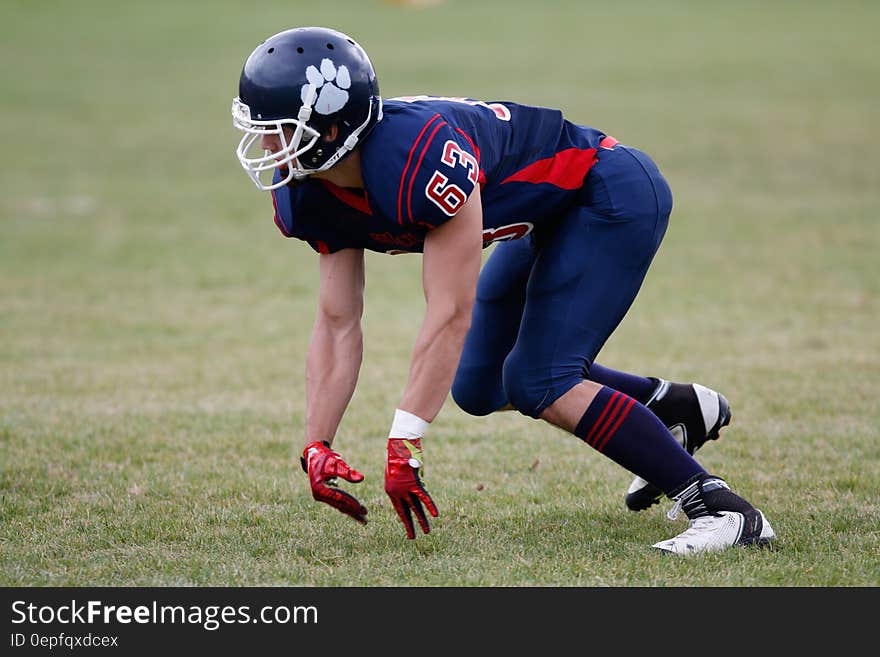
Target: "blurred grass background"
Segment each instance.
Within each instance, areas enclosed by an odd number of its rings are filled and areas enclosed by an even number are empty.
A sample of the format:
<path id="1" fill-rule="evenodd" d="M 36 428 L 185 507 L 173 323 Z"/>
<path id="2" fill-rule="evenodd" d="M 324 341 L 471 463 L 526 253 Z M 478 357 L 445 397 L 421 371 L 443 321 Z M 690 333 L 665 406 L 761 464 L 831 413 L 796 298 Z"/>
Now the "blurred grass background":
<path id="1" fill-rule="evenodd" d="M 419 8 L 372 1 L 302 2 L 31 2 L 8 0 L 0 22 L 2 175 L 0 185 L 0 580 L 1 585 L 857 586 L 880 584 L 880 336 L 878 332 L 880 152 L 880 5 L 868 2 L 550 2 L 450 0 Z M 402 389 L 422 307 L 418 257 L 368 255 L 365 360 L 358 389 L 335 446 L 368 477 L 354 490 L 372 511 L 365 528 L 312 501 L 299 465 L 304 411 L 303 363 L 315 303 L 316 259 L 306 245 L 282 238 L 272 222 L 270 198 L 247 181 L 236 160 L 229 109 L 243 61 L 260 40 L 289 26 L 329 25 L 355 37 L 371 54 L 384 96 L 425 93 L 549 105 L 651 153 L 671 181 L 676 203 L 669 231 L 636 304 L 598 359 L 608 366 L 679 380 L 696 380 L 725 392 L 734 407 L 734 424 L 698 457 L 766 512 L 780 537 L 776 551 L 739 550 L 692 560 L 663 559 L 647 546 L 684 528 L 665 520 L 662 508 L 632 515 L 622 505 L 630 475 L 563 432 L 514 414 L 470 419 L 448 402 L 427 438 L 427 483 L 442 512 L 431 535 L 407 543 L 382 490 L 384 436 Z"/>

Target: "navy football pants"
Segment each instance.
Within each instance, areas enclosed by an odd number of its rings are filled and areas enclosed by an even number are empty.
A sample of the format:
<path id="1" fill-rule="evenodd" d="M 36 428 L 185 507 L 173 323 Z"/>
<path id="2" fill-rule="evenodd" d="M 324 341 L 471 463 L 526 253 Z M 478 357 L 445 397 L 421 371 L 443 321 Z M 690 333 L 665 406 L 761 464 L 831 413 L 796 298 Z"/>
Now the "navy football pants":
<path id="1" fill-rule="evenodd" d="M 600 150 L 599 159 L 585 179 L 583 204 L 568 210 L 549 233 L 498 243 L 481 271 L 472 321 L 451 393 L 457 404 L 471 415 L 485 415 L 511 404 L 522 413 L 535 417 L 584 378 L 599 351 L 630 308 L 665 233 L 673 204 L 670 188 L 654 163 L 644 152 L 620 144 L 609 150 Z"/>

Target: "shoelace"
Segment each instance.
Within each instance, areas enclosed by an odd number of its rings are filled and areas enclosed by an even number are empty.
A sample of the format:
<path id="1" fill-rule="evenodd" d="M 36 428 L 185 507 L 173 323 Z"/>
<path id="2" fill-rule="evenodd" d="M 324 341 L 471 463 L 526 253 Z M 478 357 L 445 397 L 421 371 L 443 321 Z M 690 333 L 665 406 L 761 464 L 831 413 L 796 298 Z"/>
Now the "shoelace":
<path id="1" fill-rule="evenodd" d="M 689 517 L 696 514 L 702 515 L 709 512 L 701 496 L 702 493 L 699 482 L 695 482 L 679 494 L 675 500 L 674 504 L 667 513 L 667 519 L 674 521 L 678 517 L 685 504 L 689 505 L 687 511 Z M 727 485 L 720 479 L 714 478 L 713 481 L 717 479 L 718 485 L 727 488 Z"/>

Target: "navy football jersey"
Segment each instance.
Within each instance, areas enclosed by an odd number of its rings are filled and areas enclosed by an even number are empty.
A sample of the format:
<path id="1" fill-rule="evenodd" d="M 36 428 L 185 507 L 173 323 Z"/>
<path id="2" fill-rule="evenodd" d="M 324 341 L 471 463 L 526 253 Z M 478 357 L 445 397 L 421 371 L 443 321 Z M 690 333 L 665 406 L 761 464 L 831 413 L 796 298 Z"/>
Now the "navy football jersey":
<path id="1" fill-rule="evenodd" d="M 504 102 L 485 102 L 468 99 L 419 96 L 385 100 L 382 119 L 360 146 L 364 190 L 344 188 L 314 177 L 273 191 L 276 224 L 285 236 L 306 240 L 317 252 L 328 253 L 351 247 L 390 253 L 421 252 L 426 233 L 451 218 L 463 205 L 477 184 L 481 185 L 485 246 L 497 240 L 521 238 L 558 217 L 563 210 L 579 201 L 584 178 L 596 162 L 598 149 L 617 143 L 598 130 L 566 121 L 559 110 Z"/>

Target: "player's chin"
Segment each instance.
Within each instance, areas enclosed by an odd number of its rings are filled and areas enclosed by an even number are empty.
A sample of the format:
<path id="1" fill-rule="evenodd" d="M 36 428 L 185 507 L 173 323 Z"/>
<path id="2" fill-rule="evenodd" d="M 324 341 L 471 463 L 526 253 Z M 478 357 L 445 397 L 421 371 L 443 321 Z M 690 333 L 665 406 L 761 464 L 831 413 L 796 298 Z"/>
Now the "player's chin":
<path id="1" fill-rule="evenodd" d="M 282 164 L 277 167 L 279 172 L 279 176 L 283 179 L 289 177 L 290 173 L 290 167 L 286 164 Z M 300 181 L 294 176 L 288 181 L 287 185 L 289 186 L 294 185 Z"/>

